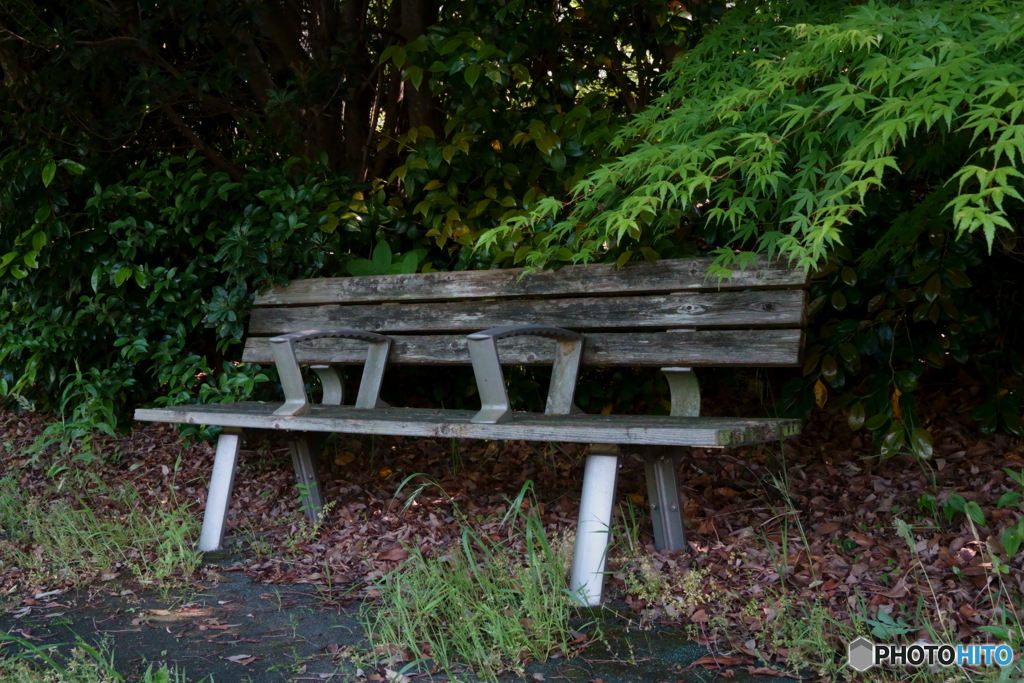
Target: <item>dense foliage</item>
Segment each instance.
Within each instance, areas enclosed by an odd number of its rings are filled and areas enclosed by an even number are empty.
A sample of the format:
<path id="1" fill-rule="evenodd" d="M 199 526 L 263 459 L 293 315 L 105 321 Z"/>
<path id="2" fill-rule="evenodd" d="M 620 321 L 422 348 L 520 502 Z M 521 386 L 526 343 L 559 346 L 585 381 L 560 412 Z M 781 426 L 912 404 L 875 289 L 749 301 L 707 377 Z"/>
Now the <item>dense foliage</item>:
<path id="1" fill-rule="evenodd" d="M 787 397 L 799 413 L 827 402 L 831 388 L 841 394 L 832 403 L 848 407 L 850 427 L 875 429 L 885 454 L 893 454 L 906 444 L 921 456 L 931 455 L 931 439 L 915 413 L 914 390 L 925 372 L 963 365 L 987 379 L 992 399 L 974 413 L 985 431 L 1001 426 L 1019 435 L 1021 403 L 1012 375 L 1024 370 L 1010 343 L 1021 323 L 1019 259 L 1015 234 L 1021 223 L 1024 155 L 1024 15 L 1017 1 L 972 0 L 965 2 L 871 2 L 852 8 L 848 2 L 746 3 L 727 15 L 720 28 L 673 64 L 666 91 L 619 133 L 614 144 L 625 154 L 581 178 L 568 204 L 553 196 L 483 237 L 481 245 L 534 266 L 601 259 L 656 258 L 688 251 L 709 251 L 719 257 L 713 277 L 745 265 L 754 250 L 777 254 L 816 272 L 811 310 L 815 315 L 802 380 L 790 380 Z"/>
<path id="2" fill-rule="evenodd" d="M 134 403 L 231 399 L 249 393 L 263 374 L 235 363 L 251 296 L 260 286 L 294 277 L 476 267 L 484 263 L 471 246 L 477 234 L 540 196 L 560 194 L 607 154 L 606 144 L 626 116 L 649 103 L 670 60 L 697 38 L 725 7 L 708 2 L 691 12 L 651 0 L 564 2 L 541 7 L 520 1 L 435 3 L 428 0 L 213 2 L 204 1 L 59 3 L 31 0 L 0 1 L 0 393 L 109 431 Z"/>
<path id="3" fill-rule="evenodd" d="M 1024 16 L 1017 2 L 986 0 L 952 3 L 937 1 L 910 3 L 868 3 L 852 11 L 848 2 L 749 3 L 729 14 L 720 29 L 674 63 L 667 91 L 616 136 L 615 145 L 629 152 L 586 175 L 573 189 L 574 200 L 564 220 L 551 224 L 563 208 L 557 198 L 546 198 L 529 214 L 509 221 L 482 242 L 490 246 L 510 237 L 514 247 L 524 240 L 523 227 L 544 235 L 526 254 L 526 263 L 543 264 L 557 258 L 566 245 L 576 262 L 590 260 L 609 248 L 641 251 L 667 238 L 675 244 L 692 234 L 717 249 L 726 264 L 738 261 L 731 246 L 748 247 L 784 255 L 807 267 L 820 266 L 830 248 L 841 243 L 877 192 L 902 181 L 917 181 L 901 189 L 917 192 L 913 206 L 927 199 L 930 212 L 945 212 L 957 236 L 981 230 L 991 248 L 999 229 L 1012 229 L 1010 214 L 1019 209 L 1024 109 Z M 889 249 L 902 247 L 923 229 L 920 222 L 902 218 L 866 258 L 874 262 Z"/>
<path id="4" fill-rule="evenodd" d="M 0 378 L 0 392 L 50 400 L 72 423 L 86 423 L 110 431 L 125 406 L 144 400 L 172 401 L 236 399 L 251 392 L 256 381 L 267 380 L 259 371 L 224 360 L 228 344 L 242 338 L 245 312 L 252 291 L 265 283 L 320 271 L 338 263 L 336 255 L 359 240 L 348 232 L 310 229 L 338 201 L 337 190 L 346 180 L 329 177 L 315 166 L 303 174 L 291 173 L 293 164 L 249 169 L 240 182 L 233 182 L 225 172 L 207 172 L 197 157 L 165 159 L 157 164 L 140 163 L 120 184 L 90 186 L 85 178 L 70 176 L 65 184 L 68 196 L 43 186 L 34 187 L 46 202 L 13 243 L 24 253 L 13 252 L 2 258 L 10 283 L 0 291 L 0 329 L 5 340 L 0 353 L 6 371 Z M 27 195 L 39 181 L 32 175 L 25 182 Z"/>
<path id="5" fill-rule="evenodd" d="M 873 429 L 885 454 L 907 447 L 927 457 L 931 440 L 917 411 L 913 392 L 923 380 L 983 382 L 985 400 L 974 414 L 984 430 L 1021 431 L 1023 361 L 1012 351 L 1022 315 L 1016 234 L 1022 211 L 1024 15 L 1010 0 L 740 3 L 577 0 L 540 6 L 515 0 L 487 3 L 416 0 L 123 3 L 116 0 L 71 5 L 30 0 L 0 0 L 0 392 L 89 425 L 113 426 L 133 403 L 225 400 L 248 394 L 268 375 L 234 362 L 252 294 L 270 282 L 304 276 L 512 266 L 557 267 L 563 263 L 716 254 L 715 278 L 745 264 L 753 251 L 769 251 L 814 270 L 811 329 L 803 372 L 789 378 L 781 405 L 798 414 L 822 405 L 847 409 L 850 427 Z M 636 376 L 618 406 L 658 410 L 651 376 Z M 596 375 L 581 387 L 583 401 L 602 409 L 615 399 Z M 518 371 L 514 395 L 530 396 L 537 378 Z"/>

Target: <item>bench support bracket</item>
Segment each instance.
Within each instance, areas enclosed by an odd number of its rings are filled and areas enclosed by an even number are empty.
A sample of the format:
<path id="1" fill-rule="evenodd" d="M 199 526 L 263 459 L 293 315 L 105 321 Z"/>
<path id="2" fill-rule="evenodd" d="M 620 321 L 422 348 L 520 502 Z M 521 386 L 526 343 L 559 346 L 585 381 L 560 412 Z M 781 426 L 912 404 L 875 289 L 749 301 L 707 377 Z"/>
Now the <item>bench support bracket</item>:
<path id="1" fill-rule="evenodd" d="M 320 380 L 323 391 L 321 405 L 342 405 L 344 401 L 344 392 L 343 383 L 339 374 L 331 365 L 311 365 L 310 369 L 314 371 Z"/>
<path id="2" fill-rule="evenodd" d="M 285 402 L 274 414 L 284 416 L 308 415 L 311 410 L 300 368 L 295 353 L 294 344 L 301 341 L 332 337 L 363 340 L 368 342 L 369 346 L 355 407 L 369 409 L 386 406 L 378 397 L 392 341 L 390 337 L 362 330 L 340 329 L 322 330 L 310 330 L 285 334 L 270 339 L 271 349 L 285 395 Z M 327 377 L 324 387 L 325 397 L 335 398 L 335 392 L 340 405 L 341 397 L 340 381 L 333 370 L 328 373 L 323 373 L 324 365 L 314 369 L 323 380 Z"/>
<path id="3" fill-rule="evenodd" d="M 604 582 L 607 553 L 611 540 L 611 527 L 619 462 L 619 447 L 613 444 L 592 444 L 585 465 L 583 485 L 570 581 L 570 590 L 580 603 L 586 606 L 596 606 L 600 604 Z"/>
<path id="4" fill-rule="evenodd" d="M 507 421 L 512 413 L 504 382 L 503 374 L 497 348 L 497 341 L 504 338 L 527 335 L 554 338 L 558 343 L 554 360 L 545 411 L 546 415 L 564 415 L 582 412 L 574 404 L 576 380 L 582 355 L 584 336 L 578 333 L 561 328 L 531 325 L 510 325 L 481 331 L 467 336 L 472 365 L 481 401 L 481 409 L 470 421 L 474 423 L 495 424 Z"/>
<path id="5" fill-rule="evenodd" d="M 233 485 L 234 474 L 242 436 L 240 429 L 225 428 L 218 439 L 213 469 L 209 484 L 205 511 L 198 549 L 205 552 L 219 549 L 222 544 Z"/>
<path id="6" fill-rule="evenodd" d="M 692 368 L 680 368 L 671 367 L 662 369 L 669 384 L 671 396 L 670 416 L 691 416 L 696 417 L 700 415 L 701 407 L 701 396 L 699 382 Z"/>

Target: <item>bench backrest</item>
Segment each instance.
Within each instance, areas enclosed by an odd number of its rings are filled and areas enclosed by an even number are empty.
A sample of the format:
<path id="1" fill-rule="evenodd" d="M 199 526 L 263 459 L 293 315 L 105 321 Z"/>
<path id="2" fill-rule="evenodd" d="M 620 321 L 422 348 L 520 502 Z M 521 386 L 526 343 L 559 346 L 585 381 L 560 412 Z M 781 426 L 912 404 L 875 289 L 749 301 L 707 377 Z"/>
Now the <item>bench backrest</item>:
<path id="1" fill-rule="evenodd" d="M 596 366 L 791 366 L 800 364 L 806 309 L 806 274 L 779 262 L 759 261 L 758 267 L 739 271 L 719 285 L 706 275 L 711 258 L 693 258 L 631 263 L 620 269 L 604 264 L 575 266 L 525 275 L 513 269 L 297 280 L 257 296 L 242 360 L 262 364 L 273 363 L 268 337 L 284 333 L 321 328 L 355 328 L 394 336 L 389 364 L 470 364 L 465 335 L 493 327 L 514 324 L 556 326 L 586 333 L 582 364 Z M 297 361 L 308 364 L 363 364 L 367 345 L 358 341 L 330 338 L 304 342 L 296 347 Z M 499 341 L 501 361 L 511 364 L 551 364 L 556 342 L 547 338 L 519 337 Z"/>

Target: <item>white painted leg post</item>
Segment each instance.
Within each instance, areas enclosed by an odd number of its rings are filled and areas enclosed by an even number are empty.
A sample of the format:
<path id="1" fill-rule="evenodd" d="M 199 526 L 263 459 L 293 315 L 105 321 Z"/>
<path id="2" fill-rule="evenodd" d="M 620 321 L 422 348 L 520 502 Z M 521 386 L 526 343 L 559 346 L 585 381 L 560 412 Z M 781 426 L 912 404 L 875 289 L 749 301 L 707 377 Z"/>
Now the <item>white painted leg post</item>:
<path id="1" fill-rule="evenodd" d="M 607 553 L 611 538 L 611 526 L 619 459 L 619 448 L 612 444 L 592 444 L 586 462 L 570 584 L 570 589 L 580 602 L 587 606 L 596 606 L 600 604 L 602 594 Z"/>
<path id="2" fill-rule="evenodd" d="M 222 543 L 233 484 L 235 469 L 241 441 L 241 429 L 225 428 L 219 438 L 216 450 L 214 465 L 210 480 L 202 529 L 198 545 L 199 551 L 213 551 L 219 549 Z"/>

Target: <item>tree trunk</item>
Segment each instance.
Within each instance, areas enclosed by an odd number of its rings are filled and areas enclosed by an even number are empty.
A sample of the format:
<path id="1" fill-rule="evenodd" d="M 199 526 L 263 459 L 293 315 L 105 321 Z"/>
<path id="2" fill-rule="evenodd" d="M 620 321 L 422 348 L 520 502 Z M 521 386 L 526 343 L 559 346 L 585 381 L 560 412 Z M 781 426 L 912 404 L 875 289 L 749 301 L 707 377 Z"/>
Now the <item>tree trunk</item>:
<path id="1" fill-rule="evenodd" d="M 411 82 L 405 82 L 403 90 L 410 128 L 426 126 L 439 135 L 443 127 L 426 76 L 417 89 Z M 434 0 L 401 0 L 401 25 L 399 32 L 408 44 L 427 32 L 429 27 L 437 21 L 438 9 Z"/>

